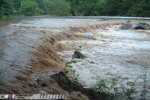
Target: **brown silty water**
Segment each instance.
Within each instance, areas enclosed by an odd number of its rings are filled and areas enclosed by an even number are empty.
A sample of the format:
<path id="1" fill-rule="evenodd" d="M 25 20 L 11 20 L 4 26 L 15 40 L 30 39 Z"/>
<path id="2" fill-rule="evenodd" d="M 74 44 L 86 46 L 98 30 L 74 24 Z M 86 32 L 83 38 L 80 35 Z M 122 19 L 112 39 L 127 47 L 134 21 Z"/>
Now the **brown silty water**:
<path id="1" fill-rule="evenodd" d="M 139 73 L 144 71 L 140 69 L 142 63 L 149 65 L 149 55 L 147 54 L 149 51 L 149 33 L 147 30 L 148 35 L 144 32 L 139 35 L 135 32 L 127 31 L 121 31 L 117 30 L 118 26 L 114 27 L 109 27 L 115 25 L 119 25 L 126 22 L 124 21 L 114 20 L 102 21 L 104 20 L 84 19 L 86 20 L 80 19 L 37 19 L 33 20 L 24 20 L 20 23 L 12 24 L 7 26 L 1 30 L 0 45 L 1 43 L 0 52 L 1 56 L 0 61 L 0 65 L 1 75 L 2 79 L 1 86 L 2 93 L 39 93 L 40 91 L 44 91 L 48 93 L 63 93 L 67 94 L 67 92 L 60 87 L 55 80 L 53 80 L 50 76 L 58 72 L 63 70 L 67 61 L 71 60 L 71 56 L 74 50 L 78 50 L 80 45 L 84 49 L 80 51 L 89 56 L 84 60 L 77 60 L 77 62 L 71 70 L 75 70 L 75 75 L 79 74 L 79 79 L 82 84 L 86 87 L 90 87 L 95 85 L 97 80 L 97 75 L 91 74 L 98 70 L 97 74 L 103 76 L 103 78 L 110 76 L 112 78 L 121 76 L 119 81 L 121 81 L 122 77 L 120 74 L 124 74 L 124 80 L 127 81 L 125 78 L 131 78 L 126 76 L 131 71 L 125 70 L 127 66 L 128 67 L 132 66 L 139 69 Z M 90 40 L 83 37 L 84 34 L 92 34 L 96 40 Z M 88 81 L 85 75 L 90 75 Z M 90 61 L 95 63 L 96 65 L 91 65 Z M 124 69 L 127 73 L 121 73 Z M 124 42 L 122 38 L 126 38 Z M 143 44 L 139 47 L 138 44 Z M 128 46 L 125 49 L 124 45 Z M 130 77 L 134 79 L 137 77 Z M 122 33 L 128 33 L 125 35 Z M 97 69 L 93 69 L 94 66 Z M 143 74 L 140 74 L 142 78 Z M 99 63 L 96 64 L 96 62 L 101 62 Z M 100 64 L 101 68 L 98 67 Z M 132 49 L 135 47 L 137 49 Z M 149 71 L 147 75 L 149 76 Z M 137 58 L 136 60 L 133 58 Z M 116 67 L 118 67 L 118 71 Z M 81 98 L 85 98 L 84 96 Z M 114 72 L 116 75 L 115 77 Z"/>

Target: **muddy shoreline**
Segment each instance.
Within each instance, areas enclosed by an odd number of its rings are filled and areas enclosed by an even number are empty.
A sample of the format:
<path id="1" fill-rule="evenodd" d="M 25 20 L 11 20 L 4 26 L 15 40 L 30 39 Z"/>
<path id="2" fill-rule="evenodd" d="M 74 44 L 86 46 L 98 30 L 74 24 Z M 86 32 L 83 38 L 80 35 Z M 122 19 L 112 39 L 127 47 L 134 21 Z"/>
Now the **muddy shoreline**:
<path id="1" fill-rule="evenodd" d="M 136 32 L 128 31 L 120 31 L 118 26 L 126 22 L 126 20 L 110 20 L 88 19 L 85 20 L 81 19 L 43 19 L 40 20 L 36 20 L 30 21 L 23 21 L 22 23 L 9 25 L 2 30 L 1 43 L 0 41 L 1 46 L 0 51 L 1 56 L 0 60 L 1 66 L 2 85 L 0 87 L 2 91 L 0 91 L 2 93 L 38 93 L 42 92 L 49 93 L 69 94 L 67 91 L 62 89 L 55 80 L 50 77 L 52 75 L 61 71 L 66 67 L 66 63 L 72 59 L 72 55 L 75 50 L 81 50 L 88 58 L 81 60 L 73 59 L 80 63 L 74 64 L 72 70 L 75 70 L 75 72 L 72 76 L 79 74 L 79 79 L 83 86 L 91 86 L 95 85 L 96 81 L 96 76 L 89 72 L 86 68 L 90 69 L 95 73 L 101 76 L 108 75 L 114 77 L 114 73 L 120 80 L 122 77 L 122 70 L 125 70 L 125 74 L 124 80 L 130 77 L 126 77 L 130 71 L 123 67 L 135 67 L 135 69 L 144 65 L 148 67 L 147 72 L 148 77 L 150 75 L 149 70 L 150 62 L 149 64 L 150 57 L 149 53 L 150 51 L 149 47 L 150 47 L 149 41 L 150 41 L 149 35 L 149 31 L 140 31 Z M 97 39 L 95 40 L 87 39 L 83 37 L 86 34 L 91 34 Z M 101 70 L 107 70 L 103 75 L 101 72 L 95 72 L 96 70 L 100 70 L 98 67 L 100 64 L 102 66 Z M 77 94 L 79 93 L 75 92 L 70 95 L 73 99 Z M 87 79 L 89 80 L 86 84 L 86 78 L 83 77 L 86 75 L 90 74 Z M 121 66 L 120 72 L 114 68 Z M 83 95 L 83 96 L 76 98 L 82 99 L 87 97 Z M 89 77 L 93 77 L 94 79 L 90 80 Z M 133 21 L 133 23 L 137 23 L 137 21 Z M 128 33 L 127 36 L 123 34 Z M 136 78 L 132 76 L 133 80 Z M 126 46 L 128 48 L 122 48 Z M 95 67 L 99 69 L 93 69 Z M 142 84 L 143 82 L 136 84 Z M 47 22 L 46 24 L 43 22 Z M 127 45 L 131 43 L 131 45 Z M 123 66 L 127 64 L 127 66 Z M 115 70 L 114 72 L 111 70 Z M 81 45 L 82 49 L 80 47 Z M 116 65 L 113 64 L 116 63 Z"/>

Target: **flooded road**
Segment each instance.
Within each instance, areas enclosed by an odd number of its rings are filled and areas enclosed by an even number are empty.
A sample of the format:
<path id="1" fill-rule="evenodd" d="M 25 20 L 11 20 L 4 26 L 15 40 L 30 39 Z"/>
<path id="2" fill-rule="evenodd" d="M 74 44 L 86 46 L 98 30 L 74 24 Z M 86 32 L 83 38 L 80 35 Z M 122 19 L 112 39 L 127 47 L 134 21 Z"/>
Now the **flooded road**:
<path id="1" fill-rule="evenodd" d="M 68 93 L 60 87 L 50 76 L 58 72 L 63 70 L 65 67 L 65 63 L 74 60 L 78 63 L 71 64 L 72 68 L 71 69 L 75 72 L 73 75 L 78 76 L 79 81 L 81 82 L 84 87 L 92 87 L 96 84 L 98 80 L 103 79 L 117 79 L 117 86 L 121 88 L 122 86 L 126 88 L 134 87 L 136 90 L 135 100 L 140 99 L 144 84 L 145 73 L 146 73 L 147 91 L 146 97 L 150 99 L 150 34 L 150 30 L 120 30 L 121 23 L 126 23 L 126 20 L 114 20 L 92 19 L 66 19 L 38 18 L 36 19 L 27 19 L 6 26 L 5 28 L 1 29 L 0 44 L 0 72 L 1 78 L 0 87 L 3 93 L 30 93 L 37 93 L 40 91 L 44 91 L 48 93 Z M 85 59 L 72 59 L 72 56 L 75 50 L 78 50 L 87 56 Z M 83 36 L 91 34 L 95 39 L 88 39 Z M 133 23 L 137 23 L 140 21 L 133 21 Z"/>
<path id="2" fill-rule="evenodd" d="M 74 60 L 77 62 L 75 63 L 70 64 L 70 65 L 75 72 L 75 74 L 79 79 L 82 84 L 86 87 L 93 87 L 100 80 L 109 80 L 109 81 L 114 79 L 117 80 L 117 87 L 119 87 L 121 92 L 122 87 L 123 88 L 131 88 L 131 87 L 135 88 L 137 94 L 135 96 L 135 100 L 139 100 L 141 94 L 144 89 L 144 81 L 145 75 L 146 73 L 147 91 L 147 98 L 150 98 L 150 94 L 149 96 L 150 90 L 150 77 L 149 79 L 150 73 L 150 61 L 149 63 L 150 57 L 150 34 L 144 33 L 144 31 L 122 30 L 119 29 L 119 26 L 113 26 L 103 30 L 101 29 L 95 31 L 90 33 L 85 33 L 88 34 L 93 34 L 93 36 L 97 38 L 94 40 L 91 39 L 87 40 L 81 40 L 63 41 L 59 43 L 66 44 L 72 46 L 74 45 L 76 48 L 80 46 L 81 47 L 80 51 L 84 54 L 85 54 L 87 58 L 79 60 L 80 59 L 70 59 L 73 54 L 73 51 L 67 51 L 60 53 L 63 57 L 64 57 L 69 61 Z"/>
<path id="3" fill-rule="evenodd" d="M 62 58 L 57 55 L 56 53 L 58 49 L 54 47 L 56 46 L 53 44 L 61 39 L 63 39 L 67 38 L 67 34 L 72 34 L 72 32 L 74 32 L 78 31 L 78 27 L 83 27 L 92 25 L 99 24 L 99 22 L 95 20 L 91 20 L 87 19 L 88 20 L 74 19 L 75 20 L 69 19 L 60 19 L 38 18 L 36 19 L 26 19 L 19 22 L 8 25 L 1 29 L 0 42 L 0 74 L 1 78 L 0 83 L 1 93 L 27 93 L 27 91 L 32 93 L 36 93 L 41 90 L 45 90 L 42 84 L 44 84 L 47 79 L 50 80 L 50 73 L 62 71 L 65 66 L 65 63 Z M 54 80 L 46 87 L 47 92 L 52 93 L 59 90 L 59 92 L 64 93 L 64 89 L 63 91 Z M 40 83 L 36 81 L 38 80 L 36 79 L 40 77 Z M 41 77 L 44 77 L 42 81 Z M 82 28 L 80 29 L 82 32 Z M 47 75 L 47 77 L 43 76 Z M 101 22 L 104 23 L 106 22 Z"/>

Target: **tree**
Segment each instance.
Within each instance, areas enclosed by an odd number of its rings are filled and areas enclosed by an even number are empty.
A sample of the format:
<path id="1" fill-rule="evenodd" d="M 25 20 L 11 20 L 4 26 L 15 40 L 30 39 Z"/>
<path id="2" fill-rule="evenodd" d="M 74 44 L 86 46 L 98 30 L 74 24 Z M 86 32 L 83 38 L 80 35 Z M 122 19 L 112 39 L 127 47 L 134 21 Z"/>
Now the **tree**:
<path id="1" fill-rule="evenodd" d="M 137 0 L 135 4 L 135 2 L 133 3 L 131 8 L 129 10 L 127 14 L 130 16 L 144 16 L 142 17 L 147 16 L 147 17 L 150 16 L 150 11 L 147 9 L 150 9 L 150 5 L 149 7 L 150 3 L 150 1 L 148 0 Z"/>
<path id="2" fill-rule="evenodd" d="M 104 4 L 103 2 L 104 5 L 102 7 L 103 11 L 105 14 L 106 15 L 111 15 L 116 16 L 114 15 L 119 15 L 119 13 L 121 9 L 122 0 L 104 0 Z"/>
<path id="3" fill-rule="evenodd" d="M 70 6 L 68 2 L 64 0 L 45 0 L 43 1 L 45 6 L 44 9 L 46 14 L 51 15 L 55 15 L 64 16 L 65 14 L 65 16 L 70 14 Z"/>
<path id="4" fill-rule="evenodd" d="M 1 10 L 3 10 L 2 6 L 4 2 L 4 0 L 0 0 L 0 17 L 4 16 L 3 15 L 3 11 Z"/>
<path id="5" fill-rule="evenodd" d="M 3 2 L 2 6 L 0 7 L 2 7 L 1 10 L 3 14 L 9 16 L 13 14 L 14 9 L 14 5 L 13 0 L 2 0 L 4 1 L 1 0 L 1 2 Z"/>
<path id="6" fill-rule="evenodd" d="M 145 16 L 149 17 L 150 15 L 150 0 L 0 0 L 0 17 L 4 16 L 17 15 L 35 16 L 38 15 L 48 15 L 65 16 L 70 15 L 77 16 L 81 15 L 82 16 L 97 16 L 106 15 L 111 16 L 109 15 L 116 16 L 120 15 L 123 16 Z"/>
<path id="7" fill-rule="evenodd" d="M 33 0 L 25 0 L 21 2 L 20 13 L 23 15 L 29 16 L 38 15 L 40 10 L 38 6 L 37 2 L 36 2 Z"/>
<path id="8" fill-rule="evenodd" d="M 40 9 L 39 13 L 43 15 L 44 14 L 45 16 L 46 13 L 44 9 L 45 7 L 45 3 L 44 5 L 45 1 L 46 0 L 36 0 L 36 1 L 38 4 L 38 6 Z"/>

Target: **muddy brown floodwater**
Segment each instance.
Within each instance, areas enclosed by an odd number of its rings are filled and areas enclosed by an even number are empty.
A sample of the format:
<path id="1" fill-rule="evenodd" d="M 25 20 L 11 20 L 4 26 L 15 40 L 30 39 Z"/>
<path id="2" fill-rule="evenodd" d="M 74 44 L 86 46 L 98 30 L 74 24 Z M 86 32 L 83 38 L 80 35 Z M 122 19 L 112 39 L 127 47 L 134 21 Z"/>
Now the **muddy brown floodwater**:
<path id="1" fill-rule="evenodd" d="M 70 94 L 66 91 L 61 88 L 55 80 L 50 76 L 64 70 L 66 62 L 73 60 L 77 62 L 70 64 L 71 70 L 75 72 L 70 76 L 77 76 L 80 83 L 85 87 L 91 87 L 95 86 L 99 79 L 117 79 L 117 87 L 122 88 L 122 87 L 129 88 L 134 87 L 136 90 L 136 94 L 132 96 L 136 100 L 142 99 L 141 95 L 145 85 L 144 78 L 146 79 L 146 98 L 150 98 L 150 30 L 120 30 L 120 26 L 124 23 L 126 23 L 126 20 L 114 20 L 92 19 L 59 19 L 39 18 L 37 19 L 23 20 L 17 23 L 11 24 L 1 29 L 0 40 L 0 93 L 59 93 L 68 95 L 72 98 L 84 100 L 88 100 L 88 96 L 83 95 L 79 96 L 80 92 L 74 92 Z M 87 56 L 83 59 L 72 59 L 72 56 L 75 50 L 78 50 Z M 134 20 L 130 22 L 134 24 L 139 22 L 139 21 Z M 87 38 L 84 36 L 89 36 L 89 35 L 95 38 Z"/>

